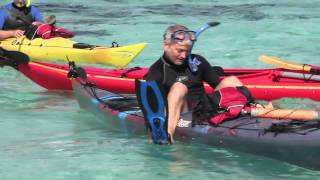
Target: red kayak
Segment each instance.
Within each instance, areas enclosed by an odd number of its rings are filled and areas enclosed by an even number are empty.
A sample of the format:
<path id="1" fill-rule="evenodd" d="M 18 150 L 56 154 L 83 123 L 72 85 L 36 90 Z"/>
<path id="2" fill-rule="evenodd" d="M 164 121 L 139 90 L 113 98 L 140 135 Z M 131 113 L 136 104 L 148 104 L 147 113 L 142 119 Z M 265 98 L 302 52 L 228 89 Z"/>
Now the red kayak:
<path id="1" fill-rule="evenodd" d="M 235 75 L 242 81 L 244 85 L 248 87 L 256 99 L 265 100 L 271 100 L 288 97 L 289 98 L 309 98 L 315 100 L 320 101 L 320 75 L 314 75 L 306 74 L 300 71 L 293 71 L 282 69 L 224 69 L 224 76 Z M 143 78 L 149 68 L 142 68 L 112 69 L 88 67 L 83 69 L 85 69 L 88 75 L 88 81 L 93 82 L 101 89 L 111 91 L 117 93 L 134 93 L 135 88 L 134 85 L 134 80 Z M 50 90 L 72 90 L 71 82 L 67 77 L 67 73 L 70 71 L 68 65 L 63 65 L 31 62 L 28 64 L 19 64 L 19 71 L 21 72 L 34 82 L 43 87 Z M 212 92 L 212 88 L 207 85 L 205 85 L 207 92 Z"/>

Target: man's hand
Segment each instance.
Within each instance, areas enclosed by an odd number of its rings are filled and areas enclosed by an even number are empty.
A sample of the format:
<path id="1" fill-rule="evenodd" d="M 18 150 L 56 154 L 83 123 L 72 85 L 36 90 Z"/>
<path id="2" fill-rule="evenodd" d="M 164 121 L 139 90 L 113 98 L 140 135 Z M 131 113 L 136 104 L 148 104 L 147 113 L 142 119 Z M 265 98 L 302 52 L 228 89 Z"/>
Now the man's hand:
<path id="1" fill-rule="evenodd" d="M 13 37 L 19 38 L 20 37 L 24 36 L 24 32 L 26 31 L 20 30 L 13 30 Z"/>
<path id="2" fill-rule="evenodd" d="M 33 23 L 32 21 L 32 25 L 38 26 L 44 23 L 38 21 L 34 21 Z"/>

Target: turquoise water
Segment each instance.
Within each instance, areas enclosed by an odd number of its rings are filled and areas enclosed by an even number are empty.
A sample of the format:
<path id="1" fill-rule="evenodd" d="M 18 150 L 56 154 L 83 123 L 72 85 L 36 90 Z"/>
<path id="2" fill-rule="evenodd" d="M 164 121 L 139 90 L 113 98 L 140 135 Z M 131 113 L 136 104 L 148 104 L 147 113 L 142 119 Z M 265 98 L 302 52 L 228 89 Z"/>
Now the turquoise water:
<path id="1" fill-rule="evenodd" d="M 77 179 L 81 180 L 96 179 L 214 179 L 319 179 L 320 173 L 275 160 L 266 158 L 208 146 L 202 144 L 178 142 L 173 146 L 167 147 L 150 145 L 144 136 L 131 136 L 109 129 L 106 123 L 80 108 L 70 92 L 51 92 L 39 87 L 11 68 L 0 68 L 0 179 Z M 253 0 L 244 1 L 240 0 L 227 1 L 217 0 L 180 0 L 176 1 L 160 0 L 150 1 L 140 0 L 70 0 L 63 3 L 59 0 L 32 0 L 46 15 L 53 14 L 57 15 L 59 25 L 76 31 L 78 35 L 75 40 L 92 44 L 109 45 L 115 40 L 122 45 L 146 41 L 149 45 L 143 52 L 130 66 L 150 66 L 162 53 L 162 34 L 167 26 L 174 23 L 180 23 L 195 29 L 210 21 L 220 21 L 221 25 L 210 29 L 201 35 L 195 47 L 194 52 L 202 54 L 213 64 L 229 68 L 261 68 L 272 67 L 257 60 L 259 55 L 266 54 L 278 56 L 301 63 L 319 64 L 320 46 L 320 0 L 296 1 L 284 0 L 280 1 L 274 0 L 263 1 Z M 1 5 L 10 1 L 1 1 Z"/>

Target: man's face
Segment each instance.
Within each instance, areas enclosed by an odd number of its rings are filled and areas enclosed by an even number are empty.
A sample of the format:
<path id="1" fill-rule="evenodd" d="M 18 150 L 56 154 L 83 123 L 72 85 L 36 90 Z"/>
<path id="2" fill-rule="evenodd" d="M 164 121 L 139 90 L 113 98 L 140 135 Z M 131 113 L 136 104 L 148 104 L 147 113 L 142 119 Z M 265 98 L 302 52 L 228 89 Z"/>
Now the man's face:
<path id="1" fill-rule="evenodd" d="M 26 0 L 14 0 L 14 4 L 18 7 L 24 7 L 26 4 Z"/>
<path id="2" fill-rule="evenodd" d="M 189 55 L 189 51 L 191 47 L 191 45 L 186 43 L 176 43 L 172 44 L 164 43 L 164 50 L 166 55 L 172 63 L 176 65 L 180 65 L 184 64 L 187 59 L 188 55 Z"/>
<path id="3" fill-rule="evenodd" d="M 171 36 L 171 40 L 170 42 L 166 41 L 164 43 L 164 50 L 166 55 L 173 64 L 177 65 L 181 65 L 185 63 L 189 54 L 190 49 L 192 45 L 195 40 L 195 32 L 192 31 L 178 30 L 174 32 L 173 32 Z"/>

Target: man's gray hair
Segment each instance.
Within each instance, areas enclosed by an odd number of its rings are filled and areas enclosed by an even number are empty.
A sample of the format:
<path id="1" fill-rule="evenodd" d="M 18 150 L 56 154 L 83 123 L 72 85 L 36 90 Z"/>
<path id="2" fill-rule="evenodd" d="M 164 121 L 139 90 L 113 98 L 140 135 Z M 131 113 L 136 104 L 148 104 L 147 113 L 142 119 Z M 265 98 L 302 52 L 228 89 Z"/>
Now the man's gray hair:
<path id="1" fill-rule="evenodd" d="M 172 34 L 177 31 L 181 30 L 186 31 L 191 31 L 186 27 L 185 26 L 178 24 L 174 24 L 176 25 L 172 25 L 168 27 L 165 31 L 164 36 L 163 34 L 164 41 L 165 43 L 172 44 L 177 43 L 172 38 Z M 184 42 L 187 44 L 192 44 L 192 42 L 188 40 Z"/>

